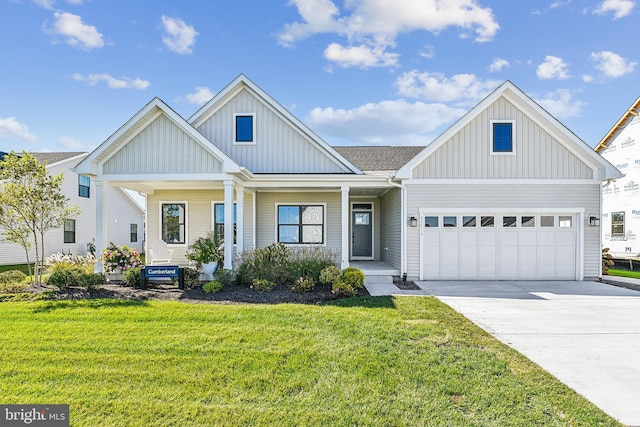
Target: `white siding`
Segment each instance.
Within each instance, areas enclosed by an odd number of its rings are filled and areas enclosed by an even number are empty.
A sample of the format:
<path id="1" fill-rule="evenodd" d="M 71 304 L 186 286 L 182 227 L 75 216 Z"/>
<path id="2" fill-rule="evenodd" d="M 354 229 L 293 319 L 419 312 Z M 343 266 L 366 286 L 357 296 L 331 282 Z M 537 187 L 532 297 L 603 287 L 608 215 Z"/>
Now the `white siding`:
<path id="1" fill-rule="evenodd" d="M 264 102 L 245 89 L 239 93 L 206 121 L 198 126 L 198 130 L 238 163 L 255 173 L 343 173 L 348 171 L 334 159 L 317 147 L 305 134 Z M 256 132 L 254 145 L 234 145 L 234 113 L 245 113 L 254 114 Z"/>
<path id="2" fill-rule="evenodd" d="M 621 171 L 625 176 L 612 182 L 606 183 L 603 187 L 603 210 L 601 220 L 603 239 L 603 245 L 610 248 L 610 254 L 619 257 L 637 257 L 640 253 L 640 121 L 640 117 L 636 117 L 624 127 L 610 144 L 608 148 L 602 155 Z M 625 212 L 624 236 L 611 236 L 611 212 Z"/>
<path id="3" fill-rule="evenodd" d="M 104 163 L 104 174 L 143 174 L 198 173 L 222 173 L 222 162 L 214 156 L 172 121 L 164 115 L 160 115 L 108 160 Z"/>
<path id="4" fill-rule="evenodd" d="M 475 209 L 493 209 L 500 208 L 523 209 L 548 209 L 552 211 L 559 208 L 584 208 L 586 219 L 591 214 L 599 212 L 599 196 L 600 186 L 596 184 L 581 184 L 571 185 L 565 184 L 547 185 L 525 184 L 484 185 L 480 184 L 462 185 L 455 184 L 445 185 L 417 185 L 407 184 L 407 215 L 419 216 L 419 208 L 432 208 L 444 211 L 448 208 L 466 208 L 471 212 Z M 595 278 L 599 276 L 601 254 L 599 228 L 584 224 L 584 278 Z M 419 239 L 420 227 L 407 227 L 407 248 L 408 275 L 414 277 L 419 276 Z"/>
<path id="5" fill-rule="evenodd" d="M 380 235 L 380 240 L 381 252 L 380 259 L 388 264 L 393 266 L 401 270 L 401 192 L 397 187 L 388 192 L 381 198 L 380 205 L 381 218 Z"/>
<path id="6" fill-rule="evenodd" d="M 594 176 L 591 168 L 583 162 L 513 104 L 501 97 L 454 135 L 413 170 L 413 178 L 445 179 L 462 178 L 501 179 L 590 179 Z M 514 139 L 515 155 L 491 155 L 490 127 L 492 119 L 503 120 L 515 120 L 515 132 Z"/>
<path id="7" fill-rule="evenodd" d="M 258 233 L 257 237 L 257 247 L 263 247 L 277 242 L 276 221 L 276 204 L 284 203 L 289 204 L 303 204 L 326 203 L 325 224 L 326 247 L 341 252 L 341 194 L 339 190 L 335 192 L 259 192 L 257 195 L 258 215 L 257 228 Z"/>

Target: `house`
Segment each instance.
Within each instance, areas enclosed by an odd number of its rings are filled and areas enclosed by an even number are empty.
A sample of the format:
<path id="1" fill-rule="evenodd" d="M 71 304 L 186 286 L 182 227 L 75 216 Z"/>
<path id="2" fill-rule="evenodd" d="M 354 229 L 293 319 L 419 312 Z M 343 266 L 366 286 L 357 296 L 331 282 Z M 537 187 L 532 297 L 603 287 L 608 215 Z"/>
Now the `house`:
<path id="1" fill-rule="evenodd" d="M 61 192 L 70 199 L 70 203 L 78 205 L 83 210 L 77 218 L 67 220 L 62 228 L 52 230 L 45 234 L 45 256 L 60 252 L 84 255 L 87 253 L 87 244 L 95 242 L 96 220 L 96 188 L 93 180 L 86 176 L 80 176 L 72 171 L 73 166 L 86 157 L 88 153 L 78 152 L 51 152 L 49 153 L 32 153 L 39 163 L 44 164 L 48 172 L 53 175 L 63 172 L 64 180 L 61 187 Z M 109 232 L 105 236 L 107 242 L 112 241 L 119 244 L 126 244 L 139 250 L 143 250 L 144 224 L 144 212 L 141 206 L 125 191 L 117 187 L 111 187 L 109 191 L 110 205 L 106 211 L 106 220 L 110 223 Z M 26 263 L 26 256 L 24 249 L 20 245 L 0 241 L 0 265 Z M 33 248 L 29 255 L 29 260 L 34 261 L 35 254 Z"/>
<path id="2" fill-rule="evenodd" d="M 225 243 L 225 268 L 233 268 L 234 253 L 279 242 L 289 245 L 319 245 L 338 251 L 342 268 L 357 263 L 368 274 L 377 274 L 372 267 L 383 265 L 381 273 L 424 279 L 580 279 L 600 276 L 600 231 L 587 220 L 600 214 L 600 182 L 621 176 L 617 170 L 509 81 L 503 84 L 427 147 L 331 147 L 247 77 L 241 74 L 187 120 L 156 97 L 75 167 L 77 173 L 93 177 L 98 201 L 96 244 L 103 246 L 110 224 L 106 221 L 107 187 L 116 186 L 147 193 L 147 242 L 162 238 L 174 251 L 174 262 L 186 263 L 184 256 L 189 243 L 213 229 L 224 235 Z"/>
<path id="3" fill-rule="evenodd" d="M 601 221 L 603 245 L 610 248 L 610 253 L 616 258 L 637 258 L 640 254 L 640 241 L 638 237 L 640 229 L 640 96 L 635 101 L 596 146 L 595 150 L 620 170 L 623 176 L 618 179 L 604 181 L 602 188 L 603 212 Z"/>

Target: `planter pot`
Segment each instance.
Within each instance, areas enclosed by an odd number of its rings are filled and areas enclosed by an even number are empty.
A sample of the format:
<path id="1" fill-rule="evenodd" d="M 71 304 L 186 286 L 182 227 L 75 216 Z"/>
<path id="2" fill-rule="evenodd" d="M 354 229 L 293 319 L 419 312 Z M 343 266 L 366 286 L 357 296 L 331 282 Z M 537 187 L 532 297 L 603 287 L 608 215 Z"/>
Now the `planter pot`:
<path id="1" fill-rule="evenodd" d="M 206 280 L 213 280 L 213 275 L 217 269 L 218 266 L 218 262 L 211 262 L 209 263 L 203 263 L 202 265 L 202 269 L 206 277 Z"/>
<path id="2" fill-rule="evenodd" d="M 107 282 L 122 282 L 123 280 L 123 273 L 121 272 L 111 272 L 106 274 L 106 278 Z"/>

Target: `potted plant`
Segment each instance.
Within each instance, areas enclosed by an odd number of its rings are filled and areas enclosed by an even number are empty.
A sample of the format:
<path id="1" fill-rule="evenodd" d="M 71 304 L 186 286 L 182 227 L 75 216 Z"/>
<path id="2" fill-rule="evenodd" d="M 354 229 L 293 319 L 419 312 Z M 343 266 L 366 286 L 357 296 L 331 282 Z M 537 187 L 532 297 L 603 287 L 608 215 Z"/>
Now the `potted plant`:
<path id="1" fill-rule="evenodd" d="M 212 231 L 210 231 L 206 236 L 200 237 L 193 242 L 189 247 L 186 253 L 187 259 L 196 262 L 197 267 L 201 269 L 207 275 L 207 279 L 211 280 L 219 262 L 223 260 L 224 256 L 224 244 L 223 240 L 219 238 L 217 234 Z"/>

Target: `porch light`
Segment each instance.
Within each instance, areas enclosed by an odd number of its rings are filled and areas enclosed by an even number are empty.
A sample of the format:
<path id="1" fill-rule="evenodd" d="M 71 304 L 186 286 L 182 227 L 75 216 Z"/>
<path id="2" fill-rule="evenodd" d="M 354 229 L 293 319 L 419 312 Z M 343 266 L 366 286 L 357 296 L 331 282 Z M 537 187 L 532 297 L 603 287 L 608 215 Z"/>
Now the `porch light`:
<path id="1" fill-rule="evenodd" d="M 415 216 L 411 216 L 409 219 L 409 223 L 410 227 L 417 227 L 418 221 L 416 217 Z"/>
<path id="2" fill-rule="evenodd" d="M 600 225 L 600 218 L 599 218 L 595 216 L 590 216 L 589 218 L 589 222 L 590 226 L 595 227 Z"/>

